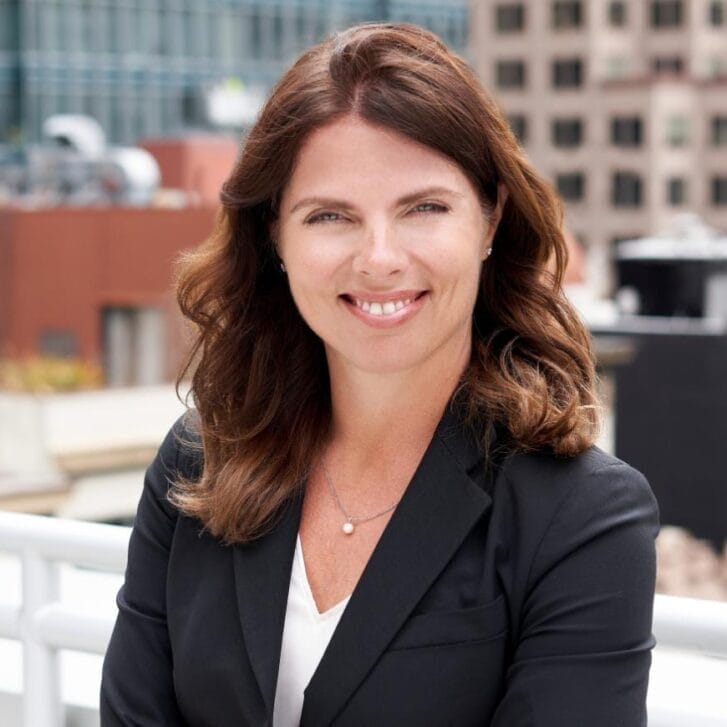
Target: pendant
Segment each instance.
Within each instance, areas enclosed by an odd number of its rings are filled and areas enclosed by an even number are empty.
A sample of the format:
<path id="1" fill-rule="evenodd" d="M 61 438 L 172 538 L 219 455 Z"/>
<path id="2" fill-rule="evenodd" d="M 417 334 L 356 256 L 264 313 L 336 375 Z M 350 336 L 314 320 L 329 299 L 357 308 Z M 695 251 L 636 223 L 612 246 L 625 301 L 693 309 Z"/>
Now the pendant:
<path id="1" fill-rule="evenodd" d="M 343 524 L 342 529 L 342 531 L 347 535 L 351 535 L 354 531 L 354 526 L 352 522 L 348 521 Z"/>

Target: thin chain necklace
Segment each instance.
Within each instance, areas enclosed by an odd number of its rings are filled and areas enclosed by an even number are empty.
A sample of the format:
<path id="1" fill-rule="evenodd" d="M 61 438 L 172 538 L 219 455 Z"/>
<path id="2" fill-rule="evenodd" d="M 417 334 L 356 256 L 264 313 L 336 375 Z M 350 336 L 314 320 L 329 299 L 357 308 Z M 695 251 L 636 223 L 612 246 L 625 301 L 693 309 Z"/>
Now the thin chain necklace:
<path id="1" fill-rule="evenodd" d="M 346 519 L 342 527 L 343 534 L 350 535 L 355 531 L 355 524 L 369 521 L 379 517 L 393 510 L 399 503 L 401 498 L 385 509 L 375 514 L 368 516 L 352 516 L 347 513 L 340 500 L 334 486 L 324 460 L 321 458 L 321 464 L 328 486 L 337 506 Z"/>

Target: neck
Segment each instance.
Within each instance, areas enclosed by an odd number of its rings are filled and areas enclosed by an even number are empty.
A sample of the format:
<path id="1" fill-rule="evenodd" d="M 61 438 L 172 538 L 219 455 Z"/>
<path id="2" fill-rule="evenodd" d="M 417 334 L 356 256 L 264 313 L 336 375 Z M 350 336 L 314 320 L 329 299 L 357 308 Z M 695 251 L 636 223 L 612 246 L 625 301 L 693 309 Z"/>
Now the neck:
<path id="1" fill-rule="evenodd" d="M 370 461 L 372 452 L 376 453 L 375 459 L 381 462 L 390 456 L 395 457 L 403 451 L 419 450 L 428 444 L 449 400 L 457 387 L 470 358 L 471 338 L 469 333 L 465 339 L 440 351 L 421 365 L 408 370 L 383 374 L 359 369 L 333 355 L 328 355 L 331 390 L 332 418 L 332 439 L 336 447 L 349 451 L 351 459 L 358 460 L 363 468 Z"/>

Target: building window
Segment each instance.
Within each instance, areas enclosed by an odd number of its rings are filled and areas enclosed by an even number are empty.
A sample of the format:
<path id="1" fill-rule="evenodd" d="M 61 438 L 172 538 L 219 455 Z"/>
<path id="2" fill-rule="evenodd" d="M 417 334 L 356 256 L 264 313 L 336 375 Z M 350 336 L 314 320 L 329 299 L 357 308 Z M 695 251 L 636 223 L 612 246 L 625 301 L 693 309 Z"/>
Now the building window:
<path id="1" fill-rule="evenodd" d="M 652 59 L 652 71 L 657 74 L 679 74 L 683 73 L 684 67 L 684 62 L 682 57 L 678 56 L 660 56 Z"/>
<path id="2" fill-rule="evenodd" d="M 104 307 L 101 311 L 101 325 L 103 333 L 103 352 L 105 381 L 108 386 L 120 386 L 157 384 L 164 381 L 166 362 L 165 322 L 162 310 L 154 308 L 130 307 Z"/>
<path id="3" fill-rule="evenodd" d="M 641 205 L 642 201 L 642 183 L 641 179 L 637 174 L 630 172 L 617 172 L 612 175 L 611 199 L 613 207 L 636 207 Z"/>
<path id="4" fill-rule="evenodd" d="M 686 183 L 683 177 L 672 177 L 667 180 L 667 204 L 671 206 L 679 206 L 684 204 L 686 200 Z"/>
<path id="5" fill-rule="evenodd" d="M 722 206 L 727 205 L 727 176 L 716 176 L 712 178 L 712 192 L 711 196 L 712 200 L 712 204 Z"/>
<path id="6" fill-rule="evenodd" d="M 582 201 L 585 195 L 585 178 L 583 173 L 578 172 L 572 173 L 557 174 L 556 178 L 556 186 L 559 193 L 562 198 L 567 201 Z"/>
<path id="7" fill-rule="evenodd" d="M 76 332 L 67 330 L 50 329 L 41 331 L 38 342 L 38 347 L 40 355 L 55 357 L 71 357 L 78 356 L 79 352 L 79 346 Z"/>
<path id="8" fill-rule="evenodd" d="M 581 27 L 583 23 L 583 4 L 579 1 L 555 0 L 552 4 L 552 27 L 556 29 L 575 28 Z"/>
<path id="9" fill-rule="evenodd" d="M 583 81 L 583 63 L 581 59 L 577 58 L 571 59 L 563 59 L 554 61 L 552 65 L 552 83 L 555 88 L 568 88 L 579 87 Z"/>
<path id="10" fill-rule="evenodd" d="M 711 120 L 711 141 L 712 145 L 719 146 L 727 145 L 727 116 L 713 116 Z"/>
<path id="11" fill-rule="evenodd" d="M 613 79 L 623 78 L 628 75 L 629 65 L 628 58 L 621 56 L 615 56 L 607 58 L 606 73 L 608 78 Z"/>
<path id="12" fill-rule="evenodd" d="M 625 116 L 623 117 L 613 117 L 611 120 L 611 143 L 617 146 L 638 146 L 642 144 L 643 137 L 642 130 L 642 119 L 637 116 Z"/>
<path id="13" fill-rule="evenodd" d="M 727 75 L 727 59 L 719 56 L 713 56 L 709 59 L 707 72 L 710 77 L 715 78 L 720 78 Z"/>
<path id="14" fill-rule="evenodd" d="M 555 147 L 568 148 L 579 146 L 583 140 L 583 121 L 579 118 L 561 118 L 552 120 L 551 129 L 552 142 Z"/>
<path id="15" fill-rule="evenodd" d="M 722 26 L 725 22 L 725 17 L 724 0 L 711 0 L 709 7 L 709 21 L 712 26 Z"/>
<path id="16" fill-rule="evenodd" d="M 622 27 L 626 25 L 627 21 L 625 1 L 620 0 L 615 0 L 610 2 L 608 8 L 608 19 L 611 26 L 616 27 Z"/>
<path id="17" fill-rule="evenodd" d="M 650 10 L 650 15 L 651 25 L 656 28 L 673 28 L 681 25 L 683 20 L 683 4 L 682 0 L 652 0 Z"/>
<path id="18" fill-rule="evenodd" d="M 677 147 L 684 146 L 688 141 L 689 132 L 688 121 L 686 117 L 680 115 L 676 115 L 669 118 L 667 121 L 666 142 L 671 146 Z"/>
<path id="19" fill-rule="evenodd" d="M 508 120 L 510 127 L 520 143 L 522 144 L 526 143 L 528 130 L 527 125 L 527 117 L 521 114 L 512 114 L 508 116 Z"/>
<path id="20" fill-rule="evenodd" d="M 495 18 L 495 23 L 497 31 L 501 33 L 518 32 L 524 30 L 525 24 L 525 9 L 523 3 L 498 4 L 495 9 L 496 13 Z"/>
<path id="21" fill-rule="evenodd" d="M 525 65 L 523 61 L 519 60 L 512 60 L 510 61 L 499 61 L 496 65 L 496 82 L 498 87 L 504 89 L 519 88 L 523 88 L 526 82 L 525 73 Z"/>

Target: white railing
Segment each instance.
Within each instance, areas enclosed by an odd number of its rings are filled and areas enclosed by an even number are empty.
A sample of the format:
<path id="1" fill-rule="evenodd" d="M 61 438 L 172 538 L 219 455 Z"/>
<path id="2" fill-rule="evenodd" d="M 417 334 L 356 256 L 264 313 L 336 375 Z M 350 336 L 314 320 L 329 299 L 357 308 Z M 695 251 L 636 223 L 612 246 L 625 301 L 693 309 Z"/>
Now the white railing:
<path id="1" fill-rule="evenodd" d="M 100 654 L 104 654 L 113 626 L 113 619 L 76 610 L 62 603 L 59 598 L 58 564 L 64 562 L 110 572 L 124 572 L 130 528 L 41 516 L 0 512 L 0 550 L 20 555 L 22 566 L 22 602 L 20 606 L 0 605 L 0 637 L 21 641 L 23 648 L 23 679 L 22 722 L 25 727 L 61 727 L 62 712 L 59 686 L 58 649 L 68 649 Z"/>
<path id="2" fill-rule="evenodd" d="M 113 627 L 114 617 L 93 615 L 73 609 L 59 601 L 57 564 L 69 563 L 114 573 L 124 572 L 130 528 L 32 515 L 0 512 L 0 550 L 17 554 L 22 562 L 22 604 L 18 606 L 0 605 L 0 637 L 22 642 L 24 682 L 22 716 L 25 727 L 61 727 L 61 707 L 57 658 L 59 648 L 99 654 L 104 654 Z M 659 646 L 727 658 L 727 603 L 669 596 L 657 594 L 655 598 L 653 630 Z"/>

